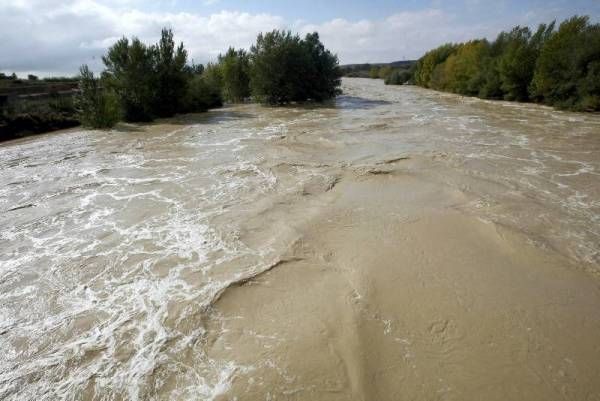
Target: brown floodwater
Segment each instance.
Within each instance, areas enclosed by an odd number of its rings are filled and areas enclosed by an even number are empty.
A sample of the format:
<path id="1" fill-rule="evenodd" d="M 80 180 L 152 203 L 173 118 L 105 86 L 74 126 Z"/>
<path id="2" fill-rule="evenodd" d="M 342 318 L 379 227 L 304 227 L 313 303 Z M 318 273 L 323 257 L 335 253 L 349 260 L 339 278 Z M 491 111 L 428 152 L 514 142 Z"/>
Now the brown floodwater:
<path id="1" fill-rule="evenodd" d="M 344 79 L 342 96 L 323 106 L 270 108 L 254 105 L 239 105 L 141 126 L 124 124 L 111 131 L 69 130 L 0 144 L 0 399 L 13 400 L 278 400 L 600 399 L 600 115 L 563 112 L 540 106 L 465 98 L 409 86 L 388 87 L 378 80 Z"/>

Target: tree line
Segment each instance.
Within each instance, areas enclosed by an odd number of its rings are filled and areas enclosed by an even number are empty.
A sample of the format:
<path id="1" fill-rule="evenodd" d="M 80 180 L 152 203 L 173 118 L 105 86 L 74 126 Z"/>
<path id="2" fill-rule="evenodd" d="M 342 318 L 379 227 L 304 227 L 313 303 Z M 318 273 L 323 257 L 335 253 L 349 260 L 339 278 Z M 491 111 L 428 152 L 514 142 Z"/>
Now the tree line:
<path id="1" fill-rule="evenodd" d="M 102 58 L 105 68 L 98 78 L 85 64 L 80 70 L 80 93 L 76 100 L 81 122 L 87 126 L 98 128 L 112 127 L 118 121 L 138 122 L 149 121 L 161 117 L 170 117 L 179 113 L 199 112 L 222 105 L 224 101 L 241 102 L 251 98 L 255 101 L 272 105 L 279 105 L 292 102 L 323 101 L 340 94 L 341 74 L 337 57 L 324 47 L 317 33 L 308 34 L 303 38 L 288 31 L 275 30 L 258 36 L 256 42 L 249 51 L 231 48 L 224 54 L 220 55 L 216 63 L 210 63 L 205 66 L 188 64 L 188 54 L 182 42 L 176 45 L 171 29 L 163 29 L 158 44 L 146 45 L 136 38 L 122 38 L 109 48 L 106 55 Z"/>
<path id="2" fill-rule="evenodd" d="M 406 61 L 399 61 L 383 64 L 358 64 L 346 65 L 341 67 L 342 72 L 345 77 L 352 77 L 378 79 L 383 79 L 386 84 L 398 85 L 408 83 L 412 81 L 413 74 L 416 61 L 408 60 Z"/>
<path id="3" fill-rule="evenodd" d="M 369 77 L 373 79 L 383 79 L 386 85 L 401 85 L 406 83 L 411 82 L 414 71 L 414 64 L 407 64 L 400 67 L 393 67 L 389 65 L 379 67 L 375 66 L 370 69 L 369 73 Z"/>
<path id="4" fill-rule="evenodd" d="M 527 27 L 518 26 L 508 32 L 501 32 L 494 41 L 482 39 L 456 44 L 446 44 L 428 52 L 417 62 L 412 80 L 418 85 L 429 88 L 488 99 L 497 99 L 538 102 L 559 108 L 580 111 L 600 111 L 600 24 L 591 24 L 587 16 L 574 16 L 556 27 L 556 23 L 542 24 L 534 32 Z"/>

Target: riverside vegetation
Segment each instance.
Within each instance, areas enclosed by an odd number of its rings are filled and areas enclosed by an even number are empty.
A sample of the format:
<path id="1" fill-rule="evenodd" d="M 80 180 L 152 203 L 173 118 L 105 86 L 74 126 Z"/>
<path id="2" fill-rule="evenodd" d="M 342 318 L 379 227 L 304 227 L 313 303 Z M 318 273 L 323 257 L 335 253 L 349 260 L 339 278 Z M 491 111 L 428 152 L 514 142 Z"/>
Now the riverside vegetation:
<path id="1" fill-rule="evenodd" d="M 412 79 L 414 72 L 414 68 L 416 61 L 410 60 L 405 61 L 398 61 L 390 63 L 378 64 L 355 64 L 342 66 L 343 75 L 347 77 L 353 77 L 377 79 L 383 79 L 387 85 L 398 85 L 408 83 L 412 83 Z"/>
<path id="2" fill-rule="evenodd" d="M 55 95 L 52 90 L 44 90 L 49 96 L 33 96 L 14 104 L 2 102 L 3 92 L 19 93 L 19 86 L 38 87 L 72 83 L 72 78 L 39 79 L 31 74 L 26 81 L 0 73 L 0 140 L 82 124 L 89 127 L 107 128 L 122 120 L 131 122 L 150 121 L 158 117 L 169 117 L 179 113 L 199 112 L 222 105 L 224 101 L 241 102 L 249 99 L 271 105 L 308 101 L 323 101 L 339 94 L 340 76 L 380 78 L 390 85 L 414 84 L 427 88 L 483 98 L 542 103 L 559 108 L 577 111 L 600 111 L 600 24 L 591 24 L 589 17 L 575 16 L 556 26 L 555 22 L 540 25 L 536 31 L 518 26 L 508 32 L 501 32 L 494 41 L 479 39 L 461 43 L 448 43 L 430 51 L 417 61 L 402 61 L 386 64 L 358 64 L 339 67 L 337 57 L 324 48 L 317 33 L 308 34 L 304 39 L 285 31 L 274 31 L 259 35 L 255 45 L 248 50 L 230 48 L 213 63 L 202 65 L 188 64 L 188 56 L 183 44 L 175 45 L 172 30 L 163 29 L 159 43 L 147 46 L 138 39 L 122 38 L 110 48 L 103 58 L 106 69 L 97 78 L 86 65 L 81 67 L 79 78 L 79 95 L 75 98 Z"/>
<path id="3" fill-rule="evenodd" d="M 493 42 L 482 39 L 456 44 L 446 44 L 428 52 L 416 63 L 413 80 L 416 84 L 428 88 L 488 99 L 501 99 L 515 101 L 531 101 L 573 111 L 600 111 L 600 24 L 591 24 L 588 17 L 574 16 L 560 24 L 557 30 L 555 22 L 540 25 L 535 32 L 526 27 L 517 26 L 509 32 L 501 32 Z"/>
<path id="4" fill-rule="evenodd" d="M 137 38 L 128 39 L 124 37 L 111 46 L 102 58 L 105 68 L 98 77 L 84 64 L 79 70 L 77 96 L 35 96 L 31 100 L 15 102 L 8 106 L 3 104 L 0 113 L 0 140 L 11 139 L 19 136 L 75 126 L 79 124 L 93 128 L 110 128 L 120 121 L 133 122 L 146 122 L 183 113 L 201 112 L 220 106 L 225 102 L 239 103 L 249 100 L 271 105 L 310 101 L 321 102 L 340 94 L 341 74 L 337 57 L 324 47 L 317 32 L 308 34 L 303 38 L 288 31 L 274 31 L 258 35 L 256 43 L 248 50 L 230 48 L 213 63 L 202 66 L 188 63 L 188 54 L 182 42 L 176 45 L 171 29 L 163 29 L 158 44 L 146 45 Z M 19 95 L 19 86 L 25 84 L 14 75 L 0 74 L 0 88 L 11 87 L 10 93 Z M 52 92 L 48 88 L 53 79 L 38 80 L 36 76 L 28 76 L 26 87 L 37 85 L 40 89 L 35 93 Z M 59 83 L 74 83 L 72 78 L 58 79 Z"/>
<path id="5" fill-rule="evenodd" d="M 76 99 L 81 121 L 86 126 L 97 128 L 107 128 L 122 120 L 130 122 L 150 121 L 158 117 L 170 117 L 178 113 L 199 112 L 222 105 L 223 101 L 240 102 L 251 97 L 256 101 L 272 105 L 309 101 L 324 101 L 340 93 L 341 76 L 337 57 L 323 46 L 317 33 L 312 33 L 303 38 L 288 31 L 274 31 L 258 36 L 256 42 L 248 52 L 231 48 L 214 63 L 206 66 L 188 65 L 186 51 L 182 43 L 176 46 L 171 29 L 163 29 L 160 40 L 156 45 L 147 46 L 138 39 L 122 38 L 111 47 L 103 58 L 105 69 L 98 78 L 84 64 L 80 71 L 80 93 Z"/>
<path id="6" fill-rule="evenodd" d="M 415 84 L 427 88 L 487 99 L 498 99 L 525 102 L 531 101 L 574 111 L 600 111 L 600 24 L 591 24 L 587 16 L 574 16 L 556 27 L 556 23 L 541 24 L 535 32 L 529 28 L 518 26 L 507 32 L 501 32 L 495 40 L 477 39 L 462 43 L 447 43 L 428 52 L 416 62 L 395 63 L 375 65 L 368 64 L 344 66 L 344 76 L 383 79 L 387 85 Z"/>

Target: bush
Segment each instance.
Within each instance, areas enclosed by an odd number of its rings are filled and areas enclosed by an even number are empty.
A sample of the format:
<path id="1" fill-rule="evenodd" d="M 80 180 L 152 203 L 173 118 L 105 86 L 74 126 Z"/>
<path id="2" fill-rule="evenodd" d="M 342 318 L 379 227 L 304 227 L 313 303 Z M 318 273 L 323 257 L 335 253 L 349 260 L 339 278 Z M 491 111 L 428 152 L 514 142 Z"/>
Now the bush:
<path id="1" fill-rule="evenodd" d="M 541 49 L 531 87 L 531 94 L 537 100 L 562 108 L 600 110 L 597 106 L 600 95 L 600 35 L 600 24 L 590 25 L 588 17 L 580 17 L 576 16 L 562 23 L 557 31 L 546 41 Z"/>
<path id="2" fill-rule="evenodd" d="M 107 127 L 115 123 L 118 115 L 131 122 L 150 121 L 157 117 L 170 117 L 177 113 L 202 111 L 222 105 L 224 97 L 231 102 L 239 102 L 251 95 L 258 101 L 271 104 L 280 104 L 310 100 L 319 101 L 329 99 L 340 93 L 341 75 L 337 57 L 327 50 L 320 41 L 317 33 L 308 34 L 303 40 L 298 35 L 292 36 L 291 32 L 277 31 L 259 35 L 249 54 L 245 51 L 231 48 L 222 56 L 217 64 L 201 65 L 187 65 L 187 53 L 182 43 L 176 46 L 171 29 L 162 29 L 160 41 L 155 45 L 147 46 L 136 38 L 128 39 L 124 37 L 116 42 L 102 59 L 106 67 L 99 82 L 86 66 L 82 67 L 80 79 L 81 94 L 78 100 L 81 118 L 85 125 L 96 127 Z"/>
<path id="3" fill-rule="evenodd" d="M 320 102 L 334 97 L 341 93 L 340 87 L 341 85 L 341 73 L 337 56 L 328 51 L 320 41 L 318 33 L 314 32 L 315 33 L 307 34 L 303 42 L 305 48 L 309 56 L 309 75 L 305 77 L 304 83 L 307 87 L 308 99 Z"/>
<path id="4" fill-rule="evenodd" d="M 107 90 L 101 88 L 98 80 L 85 64 L 80 69 L 79 93 L 76 98 L 76 105 L 80 122 L 85 126 L 93 128 L 109 128 L 115 125 L 119 120 L 120 116 L 120 112 L 117 98 Z"/>
<path id="5" fill-rule="evenodd" d="M 547 25 L 541 24 L 534 36 L 528 28 L 517 27 L 507 34 L 503 33 L 504 36 L 503 41 L 504 46 L 503 51 L 499 58 L 498 69 L 500 76 L 501 88 L 504 93 L 504 98 L 507 100 L 525 101 L 529 99 L 529 87 L 533 78 L 537 60 L 539 56 L 540 48 L 550 35 L 554 28 L 554 24 Z"/>
<path id="6" fill-rule="evenodd" d="M 306 97 L 303 85 L 303 79 L 308 73 L 308 56 L 304 50 L 299 36 L 292 36 L 291 32 L 273 31 L 266 34 L 259 34 L 256 44 L 251 49 L 251 57 L 252 61 L 251 72 L 251 91 L 255 99 L 261 102 L 272 104 L 281 104 L 301 100 Z"/>
<path id="7" fill-rule="evenodd" d="M 34 113 L 29 113 L 13 115 L 0 115 L 0 141 L 8 140 L 21 137 L 32 134 L 36 134 L 56 130 L 74 127 L 79 125 L 79 121 L 72 115 L 42 112 L 36 112 Z"/>
<path id="8" fill-rule="evenodd" d="M 430 87 L 432 76 L 436 67 L 446 61 L 449 56 L 455 52 L 456 46 L 452 44 L 446 44 L 428 52 L 420 59 L 417 61 L 414 78 L 417 85 L 426 87 Z"/>
<path id="9" fill-rule="evenodd" d="M 376 66 L 374 66 L 370 68 L 369 73 L 369 78 L 374 79 L 378 79 L 380 74 L 379 72 L 380 68 Z"/>
<path id="10" fill-rule="evenodd" d="M 171 30 L 162 29 L 160 41 L 155 45 L 147 46 L 134 37 L 130 42 L 127 38 L 122 38 L 109 49 L 107 55 L 102 58 L 106 67 L 103 77 L 108 87 L 112 89 L 118 98 L 126 121 L 150 121 L 156 117 L 169 117 L 183 111 L 185 107 L 184 103 L 191 73 L 195 67 L 187 67 L 187 52 L 181 42 L 177 47 Z"/>
<path id="11" fill-rule="evenodd" d="M 130 41 L 126 38 L 122 38 L 109 48 L 107 55 L 102 58 L 106 68 L 103 74 L 103 81 L 110 90 L 114 91 L 119 100 L 124 119 L 131 122 L 150 121 L 154 118 L 154 110 L 156 106 L 155 93 L 155 85 L 157 81 L 154 66 L 153 50 L 142 43 L 139 39 L 135 38 Z"/>
<path id="12" fill-rule="evenodd" d="M 386 80 L 389 76 L 394 71 L 392 67 L 387 65 L 379 68 L 378 77 L 378 78 Z"/>
<path id="13" fill-rule="evenodd" d="M 271 104 L 280 104 L 310 100 L 321 101 L 334 97 L 339 91 L 341 74 L 337 57 L 324 48 L 317 33 L 308 34 L 304 40 L 297 35 L 292 36 L 291 32 L 279 31 L 275 30 L 266 34 L 260 34 L 255 45 L 251 49 L 250 87 L 253 97 L 260 102 Z"/>
<path id="14" fill-rule="evenodd" d="M 153 67 L 155 74 L 154 80 L 155 92 L 153 96 L 152 115 L 159 117 L 170 117 L 182 111 L 184 98 L 187 91 L 188 80 L 188 76 L 186 68 L 187 58 L 187 52 L 181 42 L 176 48 L 171 29 L 163 29 L 161 33 L 161 38 L 157 44 L 149 49 L 153 59 Z"/>
<path id="15" fill-rule="evenodd" d="M 241 102 L 245 99 L 250 96 L 250 63 L 248 54 L 243 50 L 236 50 L 230 47 L 224 56 L 219 56 L 219 62 L 223 85 L 223 94 L 225 99 L 232 102 Z"/>
<path id="16" fill-rule="evenodd" d="M 384 81 L 386 85 L 402 85 L 407 83 L 411 81 L 413 76 L 412 72 L 408 70 L 394 69 L 388 76 Z"/>
<path id="17" fill-rule="evenodd" d="M 191 79 L 185 97 L 185 112 L 200 112 L 205 111 L 211 108 L 222 106 L 223 102 L 222 93 L 222 79 L 220 67 L 218 65 L 210 64 L 203 70 L 202 74 L 195 74 Z"/>
<path id="18" fill-rule="evenodd" d="M 31 98 L 21 99 L 4 106 L 0 108 L 0 141 L 12 139 L 28 135 L 46 132 L 60 129 L 73 127 L 79 125 L 72 99 L 72 97 L 55 95 L 47 98 Z"/>

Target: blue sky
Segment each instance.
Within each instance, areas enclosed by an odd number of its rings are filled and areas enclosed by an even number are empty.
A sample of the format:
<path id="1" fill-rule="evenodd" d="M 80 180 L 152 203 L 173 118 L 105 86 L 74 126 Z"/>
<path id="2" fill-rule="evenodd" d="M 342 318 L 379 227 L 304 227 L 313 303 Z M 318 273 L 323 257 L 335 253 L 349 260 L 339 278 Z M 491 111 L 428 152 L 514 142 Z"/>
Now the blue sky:
<path id="1" fill-rule="evenodd" d="M 418 58 L 427 50 L 440 44 L 482 37 L 493 38 L 502 30 L 507 30 L 516 25 L 532 26 L 555 19 L 561 20 L 576 14 L 591 16 L 593 22 L 600 21 L 600 0 L 499 0 L 495 1 L 473 0 L 406 0 L 402 1 L 382 0 L 361 1 L 353 0 L 289 0 L 267 1 L 209 0 L 0 0 L 0 71 L 24 74 L 31 72 L 43 75 L 74 74 L 83 62 L 97 70 L 101 69 L 101 56 L 114 41 L 123 35 L 137 36 L 146 41 L 155 41 L 163 25 L 173 28 L 177 39 L 184 42 L 194 61 L 203 63 L 214 59 L 230 45 L 248 48 L 258 32 L 276 29 L 290 29 L 302 34 L 317 30 L 327 47 L 338 53 L 341 63 L 380 62 Z"/>

